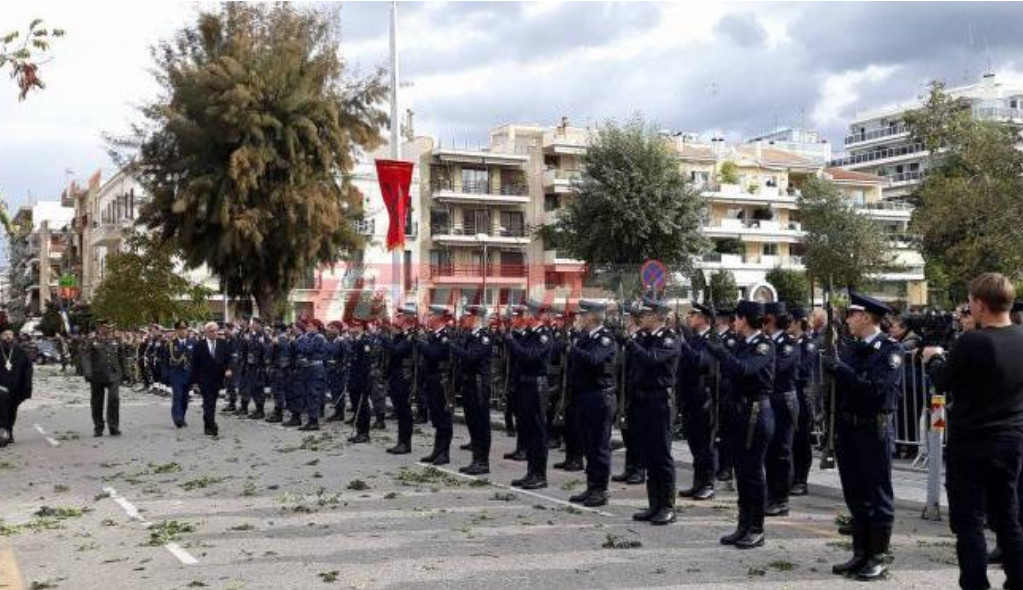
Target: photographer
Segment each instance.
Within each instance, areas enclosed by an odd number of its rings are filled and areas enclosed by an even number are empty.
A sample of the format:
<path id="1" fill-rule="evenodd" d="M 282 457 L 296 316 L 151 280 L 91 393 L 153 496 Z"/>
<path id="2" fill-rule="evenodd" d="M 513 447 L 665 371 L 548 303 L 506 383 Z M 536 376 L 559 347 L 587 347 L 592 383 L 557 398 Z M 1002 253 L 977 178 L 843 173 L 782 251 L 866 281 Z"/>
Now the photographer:
<path id="1" fill-rule="evenodd" d="M 1005 276 L 995 273 L 984 273 L 969 284 L 970 317 L 978 329 L 963 333 L 947 357 L 941 347 L 926 347 L 923 353 L 928 372 L 940 390 L 947 391 L 952 401 L 949 406 L 946 486 L 948 492 L 951 528 L 957 537 L 957 552 L 960 571 L 960 588 L 989 588 L 986 572 L 987 558 L 984 531 L 986 512 L 989 508 L 998 542 L 1003 552 L 1003 565 L 1006 575 L 1005 588 L 1023 588 L 1023 534 L 1018 517 L 1017 483 L 1020 472 L 1023 449 L 1023 363 L 1023 328 L 1012 325 L 1009 317 L 1016 291 Z"/>

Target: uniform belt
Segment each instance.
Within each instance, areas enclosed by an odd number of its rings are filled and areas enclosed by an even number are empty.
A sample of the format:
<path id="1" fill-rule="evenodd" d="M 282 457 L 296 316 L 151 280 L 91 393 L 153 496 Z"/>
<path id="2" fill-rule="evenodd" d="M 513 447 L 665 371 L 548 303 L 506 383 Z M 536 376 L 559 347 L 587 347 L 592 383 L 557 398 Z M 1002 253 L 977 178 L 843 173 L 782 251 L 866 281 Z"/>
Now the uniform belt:
<path id="1" fill-rule="evenodd" d="M 837 416 L 838 420 L 844 425 L 850 426 L 854 428 L 869 426 L 876 426 L 882 420 L 887 420 L 893 412 L 885 411 L 868 414 L 858 414 L 850 412 L 839 412 Z"/>
<path id="2" fill-rule="evenodd" d="M 321 360 L 315 360 L 299 359 L 298 363 L 300 367 L 317 366 L 321 366 L 325 363 Z"/>
<path id="3" fill-rule="evenodd" d="M 335 366 L 337 365 L 337 361 L 335 360 L 329 360 L 325 362 L 329 366 Z"/>

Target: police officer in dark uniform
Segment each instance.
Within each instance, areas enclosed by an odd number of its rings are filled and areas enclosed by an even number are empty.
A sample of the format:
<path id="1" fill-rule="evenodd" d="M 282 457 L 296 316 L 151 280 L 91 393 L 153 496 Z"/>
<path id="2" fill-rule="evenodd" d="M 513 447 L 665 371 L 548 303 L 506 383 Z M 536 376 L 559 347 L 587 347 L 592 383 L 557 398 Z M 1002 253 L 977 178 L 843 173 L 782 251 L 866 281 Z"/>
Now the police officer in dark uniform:
<path id="1" fill-rule="evenodd" d="M 889 548 L 894 518 L 894 498 L 891 475 L 894 440 L 893 415 L 898 406 L 903 374 L 903 350 L 899 342 L 882 333 L 879 326 L 883 318 L 892 311 L 887 305 L 870 297 L 851 291 L 846 323 L 857 342 L 841 351 L 838 357 L 826 355 L 823 360 L 824 369 L 834 376 L 836 388 L 836 456 L 845 500 L 852 516 L 854 556 L 851 560 L 833 567 L 833 572 L 840 575 L 851 575 L 861 580 L 877 580 L 886 572 L 885 555 Z"/>
<path id="2" fill-rule="evenodd" d="M 808 315 L 805 308 L 799 307 L 790 310 L 793 320 L 789 333 L 795 340 L 800 350 L 800 360 L 795 382 L 799 406 L 799 417 L 793 441 L 793 484 L 790 491 L 791 496 L 805 496 L 808 492 L 807 484 L 809 472 L 812 465 L 812 433 L 814 421 L 813 387 L 819 380 L 816 375 L 819 366 L 817 345 L 809 332 Z"/>
<path id="3" fill-rule="evenodd" d="M 368 443 L 370 439 L 369 435 L 370 427 L 370 403 L 371 373 L 374 353 L 374 349 L 377 345 L 374 338 L 366 331 L 366 318 L 355 318 L 351 324 L 352 338 L 350 349 L 350 358 L 348 366 L 348 392 L 353 406 L 355 434 L 347 440 L 353 443 Z"/>
<path id="4" fill-rule="evenodd" d="M 288 405 L 288 390 L 293 377 L 292 372 L 293 350 L 287 331 L 287 326 L 279 321 L 275 326 L 276 333 L 272 339 L 269 366 L 268 377 L 271 382 L 271 390 L 274 400 L 274 411 L 272 415 L 265 420 L 271 423 L 283 422 L 283 411 Z"/>
<path id="5" fill-rule="evenodd" d="M 576 394 L 570 377 L 571 371 L 568 366 L 570 362 L 569 346 L 572 340 L 578 338 L 581 334 L 573 324 L 577 318 L 577 313 L 566 309 L 560 317 L 560 324 L 555 327 L 555 338 L 556 348 L 554 357 L 558 358 L 557 373 L 558 385 L 552 392 L 556 391 L 559 397 L 553 404 L 555 413 L 549 422 L 556 428 L 560 441 L 564 443 L 565 459 L 553 464 L 553 468 L 571 472 L 584 470 L 583 460 L 584 454 L 581 429 L 578 423 L 578 410 L 576 406 Z M 559 446 L 552 443 L 550 447 L 555 449 Z M 590 300 L 590 304 L 596 303 Z"/>
<path id="6" fill-rule="evenodd" d="M 325 360 L 329 346 L 324 335 L 319 331 L 323 328 L 320 320 L 313 318 L 306 322 L 307 333 L 305 338 L 295 349 L 297 372 L 305 392 L 304 403 L 308 421 L 298 430 L 309 431 L 319 430 L 319 420 L 321 409 L 323 405 L 326 386 Z"/>
<path id="7" fill-rule="evenodd" d="M 799 405 L 796 389 L 796 379 L 800 364 L 800 345 L 788 332 L 791 322 L 785 302 L 773 302 L 765 305 L 765 331 L 773 340 L 775 347 L 775 374 L 771 405 L 775 420 L 775 431 L 768 448 L 765 464 L 768 490 L 768 503 L 765 512 L 767 516 L 785 516 L 789 514 L 788 496 L 793 482 L 793 456 L 792 447 L 795 430 L 798 423 Z"/>
<path id="8" fill-rule="evenodd" d="M 640 325 L 626 341 L 625 347 L 631 364 L 630 372 L 633 390 L 630 405 L 634 412 L 635 420 L 629 427 L 637 429 L 635 440 L 639 447 L 641 459 L 647 470 L 647 486 L 648 508 L 633 515 L 633 520 L 650 522 L 655 525 L 665 525 L 675 521 L 675 465 L 671 454 L 674 389 L 677 384 L 677 371 L 683 343 L 679 335 L 665 325 L 665 319 L 670 307 L 659 301 L 646 298 L 639 305 Z"/>
<path id="9" fill-rule="evenodd" d="M 298 372 L 297 351 L 306 337 L 304 326 L 304 322 L 296 322 L 294 326 L 295 336 L 289 339 L 290 349 L 290 378 L 285 385 L 286 405 L 289 411 L 289 419 L 281 425 L 288 427 L 299 427 L 303 426 L 302 415 L 305 411 L 305 389 Z"/>
<path id="10" fill-rule="evenodd" d="M 737 425 L 736 411 L 737 405 L 732 391 L 730 375 L 719 370 L 719 408 L 719 425 L 717 431 L 717 480 L 733 489 L 734 453 L 732 449 L 733 432 Z M 734 353 L 740 343 L 740 339 L 732 327 L 734 322 L 734 309 L 717 308 L 716 323 L 714 329 L 717 333 L 717 338 L 730 352 Z"/>
<path id="11" fill-rule="evenodd" d="M 629 485 L 640 485 L 646 481 L 646 468 L 643 462 L 640 446 L 636 439 L 638 430 L 636 426 L 635 407 L 631 402 L 633 390 L 633 382 L 632 373 L 637 370 L 635 364 L 630 362 L 629 354 L 627 349 L 622 348 L 617 369 L 621 377 L 619 399 L 624 408 L 618 408 L 618 412 L 621 417 L 619 425 L 622 435 L 625 451 L 624 471 L 611 477 L 612 481 L 625 483 Z M 638 305 L 622 302 L 623 312 L 628 315 L 630 323 L 637 321 L 641 310 Z M 621 332 L 615 335 L 621 345 L 631 336 L 626 332 Z"/>
<path id="12" fill-rule="evenodd" d="M 228 353 L 228 369 L 231 373 L 231 376 L 227 378 L 225 396 L 229 402 L 221 410 L 222 413 L 234 413 L 237 409 L 236 407 L 238 395 L 238 390 L 241 377 L 241 366 L 239 352 L 239 347 L 240 335 L 231 322 L 224 325 L 224 338 Z"/>
<path id="13" fill-rule="evenodd" d="M 420 460 L 437 466 L 450 463 L 450 445 L 453 435 L 453 386 L 450 382 L 451 358 L 451 330 L 449 326 L 452 314 L 446 305 L 430 305 L 429 331 L 419 346 L 422 366 L 423 382 L 425 388 L 430 418 L 435 429 L 433 449 L 431 453 Z"/>
<path id="14" fill-rule="evenodd" d="M 586 466 L 587 485 L 584 491 L 571 497 L 569 501 L 591 507 L 606 505 L 608 499 L 607 490 L 611 469 L 611 432 L 617 404 L 615 389 L 615 362 L 617 354 L 617 347 L 612 334 L 604 325 L 607 306 L 606 302 L 582 299 L 578 302 L 580 313 L 579 320 L 580 328 L 572 337 L 568 354 L 568 379 L 572 392 L 572 401 L 570 408 L 574 414 L 572 422 L 578 431 Z"/>
<path id="15" fill-rule="evenodd" d="M 468 330 L 465 336 L 452 342 L 451 350 L 459 365 L 459 377 L 461 381 L 461 393 L 465 416 L 466 425 L 469 430 L 472 459 L 470 464 L 459 469 L 460 472 L 472 475 L 489 474 L 489 457 L 492 437 L 489 410 L 490 402 L 491 358 L 493 348 L 490 335 L 481 322 L 487 317 L 487 308 L 483 305 L 470 305 L 465 308 L 463 323 Z"/>
<path id="16" fill-rule="evenodd" d="M 343 421 L 343 409 L 338 413 L 337 406 L 343 392 L 343 339 L 341 335 L 344 326 L 338 321 L 332 321 L 326 325 L 326 336 L 327 345 L 324 355 L 324 361 L 326 381 L 325 400 L 334 410 L 330 416 L 323 415 L 326 422 L 338 422 Z"/>
<path id="17" fill-rule="evenodd" d="M 386 371 L 388 382 L 388 390 L 398 423 L 398 437 L 396 445 L 385 450 L 390 454 L 411 454 L 411 439 L 413 431 L 413 420 L 410 396 L 415 372 L 414 367 L 415 325 L 417 318 L 417 308 L 413 305 L 407 305 L 397 309 L 395 322 L 390 333 L 381 337 L 381 343 L 386 355 Z"/>
<path id="18" fill-rule="evenodd" d="M 736 423 L 732 431 L 732 448 L 734 452 L 739 513 L 737 528 L 733 533 L 721 538 L 721 543 L 743 549 L 749 549 L 763 545 L 766 498 L 765 458 L 767 447 L 773 436 L 774 422 L 770 399 L 774 389 L 775 350 L 773 341 L 761 331 L 765 305 L 751 301 L 739 301 L 735 311 L 735 329 L 742 339 L 733 354 L 722 342 L 715 339 L 707 342 L 707 348 L 720 361 L 722 373 L 729 375 L 734 402 Z"/>
<path id="19" fill-rule="evenodd" d="M 513 359 L 515 367 L 516 388 L 519 406 L 519 427 L 527 457 L 527 473 L 524 477 L 511 481 L 513 486 L 528 490 L 547 488 L 546 472 L 548 451 L 546 425 L 546 411 L 549 406 L 548 377 L 548 366 L 553 348 L 553 340 L 549 332 L 543 325 L 543 317 L 547 310 L 545 304 L 531 299 L 527 304 L 528 312 L 523 318 L 527 327 L 525 334 L 520 338 L 507 334 L 505 340 Z"/>
<path id="20" fill-rule="evenodd" d="M 519 386 L 517 360 L 511 352 L 511 348 L 508 342 L 508 337 L 518 340 L 524 339 L 528 332 L 524 316 L 527 310 L 526 305 L 516 304 L 508 307 L 507 311 L 510 323 L 509 330 L 505 332 L 505 338 L 500 339 L 505 359 L 504 375 L 505 401 L 505 416 L 506 434 L 516 437 L 516 443 L 514 451 L 503 454 L 504 459 L 516 461 L 525 461 L 527 457 L 525 448 L 524 435 L 521 429 L 522 418 L 520 414 L 521 407 L 518 390 Z"/>
<path id="21" fill-rule="evenodd" d="M 693 456 L 694 479 L 692 487 L 679 491 L 679 496 L 696 500 L 707 500 L 714 497 L 714 482 L 717 469 L 717 457 L 715 435 L 715 427 L 720 399 L 719 379 L 714 370 L 718 361 L 706 350 L 706 343 L 713 333 L 712 318 L 716 315 L 710 304 L 694 303 L 688 315 L 688 323 L 691 335 L 687 342 L 692 351 L 691 360 L 686 367 L 680 367 L 678 373 L 682 413 L 688 445 Z"/>

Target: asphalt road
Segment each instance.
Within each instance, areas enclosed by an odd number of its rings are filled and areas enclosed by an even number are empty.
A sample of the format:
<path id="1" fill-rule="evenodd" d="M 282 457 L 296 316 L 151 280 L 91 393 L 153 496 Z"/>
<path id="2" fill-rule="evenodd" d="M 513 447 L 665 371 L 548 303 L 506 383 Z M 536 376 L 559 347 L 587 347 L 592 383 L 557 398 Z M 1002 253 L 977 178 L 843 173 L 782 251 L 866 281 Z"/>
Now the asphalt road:
<path id="1" fill-rule="evenodd" d="M 218 416 L 222 436 L 216 441 L 203 436 L 198 404 L 189 407 L 189 428 L 178 430 L 171 424 L 168 399 L 146 393 L 122 392 L 122 438 L 93 438 L 85 383 L 46 366 L 37 370 L 36 398 L 24 405 L 15 434 L 18 443 L 0 451 L 0 589 L 158 589 L 461 588 L 790 588 L 794 589 L 863 587 L 830 574 L 830 565 L 848 557 L 849 540 L 836 534 L 833 520 L 842 507 L 828 497 L 795 498 L 791 517 L 768 520 L 766 547 L 746 553 L 717 544 L 718 537 L 732 530 L 735 516 L 734 492 L 721 492 L 713 502 L 682 502 L 679 523 L 659 528 L 632 522 L 629 515 L 645 505 L 645 490 L 613 483 L 611 504 L 597 512 L 571 506 L 564 501 L 582 485 L 584 475 L 550 470 L 550 488 L 533 493 L 510 489 L 506 483 L 524 473 L 524 464 L 495 459 L 485 480 L 458 476 L 456 467 L 468 463 L 468 451 L 453 450 L 451 472 L 430 470 L 414 461 L 428 451 L 429 427 L 414 437 L 415 454 L 396 458 L 382 451 L 393 443 L 394 423 L 367 445 L 348 445 L 349 428 L 332 425 L 312 436 L 265 423 Z M 916 512 L 901 508 L 894 541 L 895 562 L 889 580 L 877 585 L 894 588 L 948 588 L 956 586 L 955 553 L 946 524 L 920 520 Z M 515 443 L 497 431 L 492 457 L 499 457 Z M 457 425 L 455 445 L 467 441 L 465 429 Z M 679 467 L 679 482 L 688 482 L 692 474 Z M 1001 586 L 1002 574 L 992 570 L 992 585 Z"/>

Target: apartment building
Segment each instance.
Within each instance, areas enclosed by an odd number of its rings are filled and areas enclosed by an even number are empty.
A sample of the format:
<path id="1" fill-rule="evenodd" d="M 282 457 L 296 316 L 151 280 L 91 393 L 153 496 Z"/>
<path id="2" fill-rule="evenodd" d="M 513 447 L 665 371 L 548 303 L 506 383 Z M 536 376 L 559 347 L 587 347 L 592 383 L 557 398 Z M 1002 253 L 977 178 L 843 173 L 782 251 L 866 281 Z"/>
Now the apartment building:
<path id="1" fill-rule="evenodd" d="M 23 298 L 18 305 L 25 317 L 40 315 L 48 302 L 56 300 L 59 295 L 59 281 L 64 269 L 64 257 L 69 245 L 69 229 L 73 215 L 73 209 L 62 206 L 61 201 L 41 201 L 33 205 L 20 208 L 13 220 L 13 224 L 23 229 L 17 237 L 13 238 L 9 254 L 11 265 L 10 271 L 11 297 Z"/>
<path id="2" fill-rule="evenodd" d="M 889 182 L 883 191 L 885 200 L 904 200 L 915 188 L 926 174 L 929 154 L 923 145 L 913 140 L 904 122 L 906 112 L 920 107 L 926 96 L 921 96 L 912 101 L 884 107 L 862 113 L 850 124 L 844 142 L 845 155 L 830 162 L 830 166 L 879 175 Z M 969 103 L 972 115 L 979 119 L 1023 124 L 1023 89 L 1010 87 L 997 81 L 994 74 L 984 74 L 980 82 L 947 89 L 951 96 L 965 99 Z"/>

